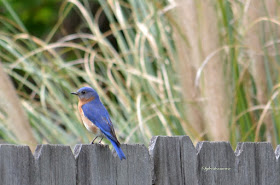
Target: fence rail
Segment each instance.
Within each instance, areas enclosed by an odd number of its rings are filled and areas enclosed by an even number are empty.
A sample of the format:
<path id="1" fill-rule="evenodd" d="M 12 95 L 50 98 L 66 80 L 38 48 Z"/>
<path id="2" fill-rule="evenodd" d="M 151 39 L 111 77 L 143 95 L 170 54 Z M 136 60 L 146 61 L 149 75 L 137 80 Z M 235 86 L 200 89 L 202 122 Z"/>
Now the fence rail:
<path id="1" fill-rule="evenodd" d="M 280 163 L 279 159 L 280 151 L 280 144 L 274 151 L 270 143 L 263 142 L 257 143 L 239 143 L 234 153 L 231 146 L 228 142 L 199 142 L 195 148 L 191 140 L 186 136 L 171 137 L 157 136 L 152 138 L 148 150 L 144 145 L 134 144 L 135 145 L 125 144 L 121 146 L 128 160 L 120 161 L 118 157 L 112 153 L 108 146 L 96 144 L 92 145 L 76 145 L 73 154 L 69 146 L 59 145 L 38 145 L 33 156 L 28 146 L 6 145 L 0 145 L 0 184 L 5 185 L 110 185 L 114 184 L 123 185 L 149 185 L 153 184 L 162 185 L 174 185 L 187 184 L 194 185 L 198 184 L 245 185 L 280 185 Z"/>

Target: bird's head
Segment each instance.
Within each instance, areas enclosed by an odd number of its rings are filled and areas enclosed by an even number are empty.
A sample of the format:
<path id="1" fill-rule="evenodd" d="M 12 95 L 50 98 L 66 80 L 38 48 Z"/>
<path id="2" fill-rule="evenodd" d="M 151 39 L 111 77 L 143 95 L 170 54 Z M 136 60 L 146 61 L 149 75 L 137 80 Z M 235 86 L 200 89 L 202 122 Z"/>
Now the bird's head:
<path id="1" fill-rule="evenodd" d="M 89 87 L 84 87 L 80 88 L 77 92 L 73 92 L 70 94 L 76 95 L 78 96 L 80 100 L 85 101 L 90 101 L 95 99 L 99 99 L 99 97 L 96 91 L 93 89 Z"/>

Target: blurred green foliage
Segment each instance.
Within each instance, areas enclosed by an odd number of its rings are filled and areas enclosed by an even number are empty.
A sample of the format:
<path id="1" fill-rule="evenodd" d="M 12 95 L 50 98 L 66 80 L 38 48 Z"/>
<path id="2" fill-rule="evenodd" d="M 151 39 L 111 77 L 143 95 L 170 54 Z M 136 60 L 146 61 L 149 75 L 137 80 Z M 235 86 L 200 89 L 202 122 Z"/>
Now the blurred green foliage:
<path id="1" fill-rule="evenodd" d="M 42 37 L 49 33 L 53 26 L 57 22 L 59 9 L 63 0 L 25 0 L 21 1 L 15 0 L 6 0 L 18 15 L 30 34 L 35 36 Z M 12 17 L 9 11 L 5 8 L 4 9 L 3 3 L 4 2 L 0 1 L 0 9 L 1 15 L 11 19 Z"/>

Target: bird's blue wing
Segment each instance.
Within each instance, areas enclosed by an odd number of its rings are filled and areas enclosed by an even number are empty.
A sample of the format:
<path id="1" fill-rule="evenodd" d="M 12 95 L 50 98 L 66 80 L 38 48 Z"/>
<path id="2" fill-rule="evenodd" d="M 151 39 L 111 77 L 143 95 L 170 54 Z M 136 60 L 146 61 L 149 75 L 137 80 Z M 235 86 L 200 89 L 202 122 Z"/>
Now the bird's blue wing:
<path id="1" fill-rule="evenodd" d="M 117 140 L 113 126 L 108 113 L 106 109 L 102 104 L 96 106 L 90 103 L 89 103 L 82 105 L 82 109 L 83 111 L 85 116 L 102 131 L 105 136 L 108 137 L 114 141 L 119 144 L 118 140 Z"/>

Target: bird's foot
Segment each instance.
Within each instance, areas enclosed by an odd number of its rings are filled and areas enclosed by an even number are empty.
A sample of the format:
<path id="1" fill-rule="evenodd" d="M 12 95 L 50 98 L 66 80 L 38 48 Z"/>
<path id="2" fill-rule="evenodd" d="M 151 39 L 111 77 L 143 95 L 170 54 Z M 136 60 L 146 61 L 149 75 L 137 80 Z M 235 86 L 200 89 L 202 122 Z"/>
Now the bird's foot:
<path id="1" fill-rule="evenodd" d="M 97 136 L 92 140 L 91 144 L 94 144 L 94 142 L 97 138 L 99 136 Z"/>
<path id="2" fill-rule="evenodd" d="M 102 140 L 103 140 L 103 136 L 102 136 L 99 142 L 100 145 Z"/>

